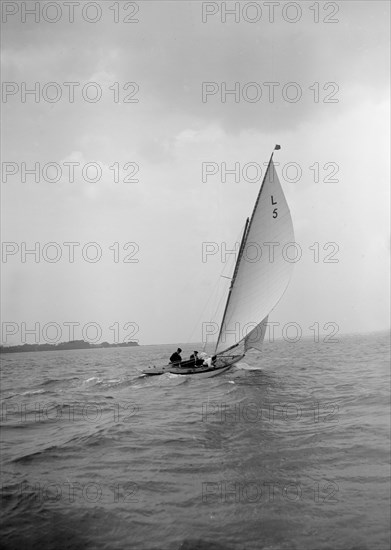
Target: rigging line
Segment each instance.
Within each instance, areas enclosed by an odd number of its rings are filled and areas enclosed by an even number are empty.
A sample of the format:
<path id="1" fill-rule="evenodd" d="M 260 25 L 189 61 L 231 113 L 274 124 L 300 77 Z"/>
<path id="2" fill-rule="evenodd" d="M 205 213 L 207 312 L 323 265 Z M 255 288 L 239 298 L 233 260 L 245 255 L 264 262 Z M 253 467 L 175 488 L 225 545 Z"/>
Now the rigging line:
<path id="1" fill-rule="evenodd" d="M 215 296 L 216 293 L 217 295 L 217 288 L 220 283 L 221 282 L 218 278 L 210 293 L 206 303 L 205 304 L 195 324 L 194 325 L 189 338 L 188 342 L 190 342 L 199 324 L 200 320 L 203 316 L 211 301 Z"/>
<path id="2" fill-rule="evenodd" d="M 226 298 L 226 292 L 223 292 L 221 297 L 216 307 L 215 311 L 212 316 L 212 319 L 216 319 L 217 318 L 217 314 L 221 306 L 222 301 Z"/>
<path id="3" fill-rule="evenodd" d="M 232 287 L 233 281 L 234 280 L 235 268 L 237 264 L 239 258 L 240 252 L 240 245 L 239 243 L 239 248 L 234 266 L 229 266 L 229 270 L 231 274 L 230 278 L 222 274 L 219 276 L 230 280 L 231 282 L 230 286 L 228 289 L 228 291 L 223 293 L 214 313 L 212 319 L 216 319 L 217 318 L 217 314 L 221 306 L 222 300 L 228 296 Z M 241 243 L 240 237 L 242 236 L 245 231 L 247 226 L 247 220 L 244 225 L 236 239 L 235 244 L 238 242 Z M 221 331 L 221 326 L 220 328 L 220 333 Z"/>
<path id="4" fill-rule="evenodd" d="M 221 283 L 220 278 L 226 278 L 232 280 L 232 277 L 226 277 L 223 273 L 229 270 L 230 273 L 232 273 L 232 269 L 231 262 L 224 262 L 224 265 L 220 272 L 220 275 L 211 291 L 206 303 L 193 327 L 189 337 L 188 342 L 190 342 L 199 324 L 200 320 L 204 314 L 212 299 L 216 297 L 217 300 L 218 291 L 218 287 Z M 217 304 L 214 312 L 212 316 L 211 320 L 217 319 L 217 313 L 221 307 L 221 303 L 223 299 L 227 297 L 227 292 L 224 290 Z M 242 234 L 243 228 L 235 241 L 235 247 L 237 242 L 240 242 L 240 235 Z"/>
<path id="5" fill-rule="evenodd" d="M 221 322 L 218 338 L 216 344 L 215 350 L 215 354 L 217 353 L 217 349 L 219 344 L 223 329 L 223 325 L 228 307 L 231 295 L 232 289 L 234 284 L 242 254 L 248 231 L 249 222 L 249 218 L 247 218 L 245 224 L 242 238 L 240 246 L 238 255 L 234 269 L 232 279 L 227 298 Z"/>

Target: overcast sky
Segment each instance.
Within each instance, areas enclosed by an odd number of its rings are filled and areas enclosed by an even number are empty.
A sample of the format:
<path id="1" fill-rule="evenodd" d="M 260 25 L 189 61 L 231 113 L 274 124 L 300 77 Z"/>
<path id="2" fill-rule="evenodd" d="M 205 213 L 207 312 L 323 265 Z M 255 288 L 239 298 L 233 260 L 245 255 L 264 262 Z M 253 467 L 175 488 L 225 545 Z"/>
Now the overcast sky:
<path id="1" fill-rule="evenodd" d="M 76 2 L 73 16 L 62 2 L 41 3 L 38 14 L 24 14 L 22 2 L 3 2 L 2 71 L 3 76 L 2 179 L 3 216 L 2 319 L 8 333 L 2 343 L 34 342 L 34 337 L 22 339 L 22 322 L 30 329 L 39 322 L 41 342 L 49 339 L 41 331 L 48 322 L 61 326 L 61 340 L 68 340 L 68 323 L 80 323 L 73 336 L 83 338 L 81 327 L 90 322 L 101 325 L 103 340 L 113 341 L 115 334 L 109 327 L 119 322 L 119 341 L 130 333 L 143 344 L 201 341 L 201 323 L 210 320 L 208 301 L 225 265 L 219 253 L 202 258 L 207 242 L 232 249 L 251 210 L 261 181 L 255 163 L 263 169 L 276 142 L 283 148 L 274 155 L 281 183 L 291 210 L 296 240 L 302 252 L 288 289 L 269 319 L 280 323 L 297 322 L 308 336 L 314 323 L 336 323 L 340 333 L 386 330 L 389 322 L 389 54 L 389 1 L 279 2 L 273 15 L 265 2 L 241 3 L 236 14 L 223 14 L 223 4 L 215 2 L 90 2 L 84 13 Z M 240 162 L 240 181 L 228 174 L 224 183 L 221 176 L 222 162 L 230 169 Z M 202 178 L 202 163 L 215 163 L 218 173 Z M 98 245 L 83 249 L 93 259 L 97 250 L 103 254 L 98 262 L 88 261 L 81 249 L 91 241 Z M 23 255 L 23 247 L 32 248 L 39 242 L 38 255 Z M 22 172 L 39 162 L 37 178 Z M 75 243 L 74 262 L 69 262 L 70 242 Z M 37 94 L 23 94 L 37 84 Z M 239 95 L 223 93 L 235 87 Z M 68 175 L 73 161 L 74 181 Z M 314 261 L 317 248 L 319 242 L 319 262 Z M 61 253 L 56 263 L 48 261 Z"/>

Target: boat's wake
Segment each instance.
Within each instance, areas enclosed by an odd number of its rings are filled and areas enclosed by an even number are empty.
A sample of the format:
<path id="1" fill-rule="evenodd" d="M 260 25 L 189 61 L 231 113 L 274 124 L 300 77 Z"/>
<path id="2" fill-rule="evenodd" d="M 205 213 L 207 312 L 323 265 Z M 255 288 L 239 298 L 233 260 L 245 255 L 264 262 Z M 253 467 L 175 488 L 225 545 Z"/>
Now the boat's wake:
<path id="1" fill-rule="evenodd" d="M 248 370 L 246 371 L 255 370 L 263 370 L 259 367 L 255 366 L 251 366 L 244 362 L 239 362 L 235 364 L 235 368 L 239 370 Z"/>

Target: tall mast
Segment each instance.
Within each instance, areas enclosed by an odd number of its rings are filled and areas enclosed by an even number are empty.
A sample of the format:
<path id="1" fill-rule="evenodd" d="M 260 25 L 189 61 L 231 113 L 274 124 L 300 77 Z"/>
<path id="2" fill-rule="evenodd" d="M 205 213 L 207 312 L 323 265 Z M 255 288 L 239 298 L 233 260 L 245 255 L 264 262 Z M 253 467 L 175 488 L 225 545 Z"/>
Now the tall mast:
<path id="1" fill-rule="evenodd" d="M 222 319 L 214 354 L 216 354 L 223 328 L 226 314 L 228 307 L 232 291 L 243 253 L 247 238 L 254 216 L 261 194 L 273 157 L 274 151 L 275 150 L 281 149 L 280 145 L 276 145 L 270 157 L 260 188 L 252 213 L 250 220 L 247 218 L 241 244 L 232 279 L 226 303 Z M 233 346 L 230 346 L 229 350 L 237 345 L 237 343 Z"/>

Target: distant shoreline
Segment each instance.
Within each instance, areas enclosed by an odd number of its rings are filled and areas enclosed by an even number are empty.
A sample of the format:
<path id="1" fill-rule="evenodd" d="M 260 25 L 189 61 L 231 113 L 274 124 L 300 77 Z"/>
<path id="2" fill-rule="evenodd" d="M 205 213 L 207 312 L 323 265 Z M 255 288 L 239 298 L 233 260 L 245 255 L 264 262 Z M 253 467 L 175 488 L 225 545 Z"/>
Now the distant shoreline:
<path id="1" fill-rule="evenodd" d="M 73 340 L 75 341 L 63 342 L 56 344 L 27 344 L 12 346 L 0 346 L 0 353 L 34 352 L 39 351 L 48 351 L 89 349 L 106 348 L 131 347 L 138 346 L 140 345 L 136 342 L 131 341 L 129 342 L 111 344 L 107 342 L 103 342 L 99 344 L 92 344 L 83 340 Z"/>

